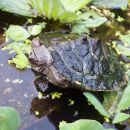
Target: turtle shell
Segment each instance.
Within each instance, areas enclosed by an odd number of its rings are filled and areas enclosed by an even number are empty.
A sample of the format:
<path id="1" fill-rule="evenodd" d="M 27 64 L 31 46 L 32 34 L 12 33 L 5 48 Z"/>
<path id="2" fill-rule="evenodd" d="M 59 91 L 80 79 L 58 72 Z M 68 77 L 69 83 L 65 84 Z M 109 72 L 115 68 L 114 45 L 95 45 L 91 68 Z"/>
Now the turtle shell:
<path id="1" fill-rule="evenodd" d="M 119 57 L 117 53 L 112 47 L 107 44 L 100 43 L 102 42 L 91 38 L 87 39 L 87 37 L 83 35 L 81 36 L 72 34 L 72 35 L 59 34 L 55 35 L 52 34 L 48 35 L 48 34 L 40 37 L 41 40 L 43 44 L 37 48 L 41 48 L 43 47 L 43 49 L 39 49 L 35 50 L 36 48 L 34 48 L 35 52 L 35 56 L 40 55 L 38 54 L 46 55 L 46 57 L 49 57 L 49 60 L 44 61 L 44 64 L 42 64 L 42 68 L 45 68 L 41 70 L 41 71 L 51 83 L 60 87 L 72 87 L 79 88 L 83 90 L 104 91 L 118 90 L 123 86 L 126 84 L 125 73 L 125 69 L 123 65 L 121 63 Z M 46 51 L 44 50 L 44 46 L 48 50 Z M 45 58 L 40 58 L 43 59 L 47 59 Z M 45 54 L 43 53 L 48 52 Z"/>

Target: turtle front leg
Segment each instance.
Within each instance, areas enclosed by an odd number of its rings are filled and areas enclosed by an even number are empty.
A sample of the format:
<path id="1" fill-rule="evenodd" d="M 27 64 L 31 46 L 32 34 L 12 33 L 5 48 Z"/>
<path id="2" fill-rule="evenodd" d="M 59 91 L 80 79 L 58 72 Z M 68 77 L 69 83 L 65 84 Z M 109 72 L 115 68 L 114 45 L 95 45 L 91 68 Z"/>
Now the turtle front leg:
<path id="1" fill-rule="evenodd" d="M 39 91 L 43 93 L 47 93 L 45 92 L 47 91 L 49 87 L 49 83 L 45 76 L 43 75 L 39 76 L 38 75 L 34 81 L 34 84 L 38 92 Z"/>

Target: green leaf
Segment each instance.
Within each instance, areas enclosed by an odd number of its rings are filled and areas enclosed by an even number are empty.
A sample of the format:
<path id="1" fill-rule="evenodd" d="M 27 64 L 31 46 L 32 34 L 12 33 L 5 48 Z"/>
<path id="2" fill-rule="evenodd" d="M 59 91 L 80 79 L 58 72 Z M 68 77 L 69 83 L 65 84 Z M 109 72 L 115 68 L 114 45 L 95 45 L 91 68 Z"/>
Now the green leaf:
<path id="1" fill-rule="evenodd" d="M 92 1 L 93 0 L 61 0 L 65 9 L 65 10 L 69 11 L 74 12 L 82 8 L 88 4 L 88 3 Z"/>
<path id="2" fill-rule="evenodd" d="M 32 13 L 31 8 L 28 3 L 28 0 L 0 0 L 0 9 L 3 9 L 1 10 L 13 13 L 18 14 L 23 16 L 34 17 L 33 12 Z"/>
<path id="3" fill-rule="evenodd" d="M 99 14 L 92 10 L 89 11 L 84 13 L 82 13 L 80 14 L 76 21 L 78 24 L 84 24 L 87 28 L 91 28 L 100 26 L 101 25 L 108 20 L 106 18 L 99 15 Z"/>
<path id="4" fill-rule="evenodd" d="M 79 119 L 81 120 L 78 120 L 72 123 L 61 123 L 63 124 L 59 126 L 60 130 L 109 130 L 111 129 L 104 129 L 102 125 L 98 122 L 95 120 Z M 114 130 L 115 129 L 113 129 L 110 130 Z"/>
<path id="5" fill-rule="evenodd" d="M 93 3 L 95 6 L 102 8 L 108 8 L 112 9 L 121 8 L 126 8 L 128 4 L 128 0 L 94 0 Z"/>
<path id="6" fill-rule="evenodd" d="M 104 99 L 103 104 L 104 108 L 108 111 L 111 107 L 115 101 L 117 94 L 117 92 L 109 92 L 111 93 L 107 92 L 104 92 L 103 95 Z"/>
<path id="7" fill-rule="evenodd" d="M 117 110 L 119 112 L 122 110 L 127 109 L 130 105 L 130 97 L 129 99 L 130 93 L 130 83 L 128 83 L 128 85 L 125 89 L 123 93 L 123 95 L 120 102 L 119 102 Z"/>
<path id="8" fill-rule="evenodd" d="M 29 40 L 26 40 L 25 43 L 19 43 L 17 42 L 11 43 L 3 48 L 3 50 L 10 49 L 11 49 L 11 52 L 15 52 L 16 54 L 16 56 L 7 62 L 10 64 L 16 64 L 16 68 L 23 69 L 27 68 L 31 65 L 30 64 L 26 55 L 24 54 L 28 54 L 29 55 L 32 49 L 31 45 Z"/>
<path id="9" fill-rule="evenodd" d="M 8 107 L 0 107 L 0 130 L 17 130 L 17 129 L 20 125 L 20 120 L 19 116 L 17 112 L 14 108 Z"/>
<path id="10" fill-rule="evenodd" d="M 10 60 L 8 60 L 8 63 L 11 64 L 15 64 L 16 66 L 16 68 L 20 69 L 24 69 L 29 67 L 29 62 L 27 57 L 23 54 L 17 54 L 15 57 Z"/>
<path id="11" fill-rule="evenodd" d="M 28 32 L 32 35 L 35 35 L 33 36 L 40 34 L 43 28 L 45 28 L 46 23 L 41 23 L 43 24 L 29 26 L 28 28 Z"/>
<path id="12" fill-rule="evenodd" d="M 124 35 L 120 34 L 119 33 L 119 37 L 121 41 L 115 41 L 112 43 L 116 45 L 116 49 L 120 55 L 121 54 L 122 54 L 126 56 L 130 56 L 130 32 L 128 32 L 128 33 Z"/>
<path id="13" fill-rule="evenodd" d="M 49 19 L 54 18 L 52 19 L 57 20 L 61 14 L 62 14 L 64 10 L 62 6 L 62 4 L 60 0 L 31 0 L 32 6 L 34 8 L 35 12 L 37 12 L 40 16 L 44 16 L 48 18 Z"/>
<path id="14" fill-rule="evenodd" d="M 30 43 L 31 41 L 27 39 L 27 41 L 26 39 L 24 43 L 22 42 L 16 42 L 10 43 L 6 46 L 3 48 L 2 49 L 3 51 L 9 49 L 9 50 L 12 49 L 14 53 L 15 52 L 19 54 L 24 53 L 29 55 L 32 49 L 32 48 Z"/>
<path id="15" fill-rule="evenodd" d="M 89 29 L 83 25 L 81 24 L 75 24 L 72 28 L 72 32 L 75 33 L 81 34 L 82 33 L 88 33 L 89 35 Z"/>
<path id="16" fill-rule="evenodd" d="M 129 114 L 121 113 L 117 113 L 115 116 L 113 121 L 111 122 L 115 124 L 126 120 L 129 118 L 130 118 L 130 115 Z"/>
<path id="17" fill-rule="evenodd" d="M 27 30 L 20 26 L 14 25 L 9 25 L 11 26 L 7 29 L 9 30 L 5 30 L 7 31 L 5 32 L 6 36 L 10 38 L 15 41 L 23 41 L 27 39 L 29 36 L 30 38 L 30 35 Z"/>
<path id="18" fill-rule="evenodd" d="M 64 11 L 59 18 L 61 23 L 69 23 L 74 21 L 77 17 L 78 16 L 74 13 L 66 11 Z"/>
<path id="19" fill-rule="evenodd" d="M 83 93 L 84 95 L 88 100 L 89 102 L 90 100 L 90 102 L 100 114 L 106 117 L 110 117 L 109 116 L 105 109 L 98 99 L 92 94 L 88 92 L 85 92 Z"/>
<path id="20" fill-rule="evenodd" d="M 79 30 L 79 32 L 85 32 L 87 32 L 85 31 L 91 28 L 94 28 L 99 26 L 106 22 L 108 20 L 106 18 L 101 16 L 92 10 L 84 13 L 81 13 L 77 18 L 74 24 L 73 23 L 72 32 L 78 32 L 77 30 Z"/>

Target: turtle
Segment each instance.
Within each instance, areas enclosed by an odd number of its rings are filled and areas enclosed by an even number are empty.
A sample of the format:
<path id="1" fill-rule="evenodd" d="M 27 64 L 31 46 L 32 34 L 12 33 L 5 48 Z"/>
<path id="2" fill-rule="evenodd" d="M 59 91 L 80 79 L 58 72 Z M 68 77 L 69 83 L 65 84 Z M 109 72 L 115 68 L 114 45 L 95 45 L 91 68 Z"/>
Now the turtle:
<path id="1" fill-rule="evenodd" d="M 118 53 L 117 52 L 110 44 L 104 43 L 100 40 L 96 38 L 89 37 L 85 35 L 73 34 L 48 33 L 44 33 L 39 36 L 39 38 L 34 38 L 32 41 L 32 50 L 29 56 L 29 58 L 31 65 L 32 69 L 38 73 L 41 74 L 43 81 L 43 85 L 41 86 L 46 87 L 47 83 L 48 82 L 56 86 L 63 88 L 75 88 L 79 89 L 83 91 L 117 91 L 121 89 L 122 87 L 126 85 L 126 81 L 125 68 L 121 61 L 121 58 L 120 58 Z"/>

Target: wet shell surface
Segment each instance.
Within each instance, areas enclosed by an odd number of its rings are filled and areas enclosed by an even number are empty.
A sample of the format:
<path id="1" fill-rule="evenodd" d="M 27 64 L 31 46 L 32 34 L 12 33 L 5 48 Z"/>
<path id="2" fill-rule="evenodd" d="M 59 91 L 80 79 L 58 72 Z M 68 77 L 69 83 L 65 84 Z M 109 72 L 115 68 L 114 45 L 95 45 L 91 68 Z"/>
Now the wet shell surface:
<path id="1" fill-rule="evenodd" d="M 124 66 L 120 63 L 119 57 L 116 51 L 110 46 L 106 44 L 103 44 L 101 41 L 90 38 L 89 39 L 85 36 L 72 35 L 58 34 L 54 35 L 50 34 L 51 35 L 44 35 L 40 37 L 42 44 L 38 46 L 33 47 L 32 54 L 31 52 L 30 58 L 32 62 L 32 68 L 40 73 L 44 74 L 46 77 L 48 81 L 57 86 L 66 88 L 69 87 L 79 88 L 79 89 L 87 91 L 87 90 L 98 91 L 111 91 L 118 90 L 123 86 L 126 84 L 125 74 L 125 70 Z"/>

